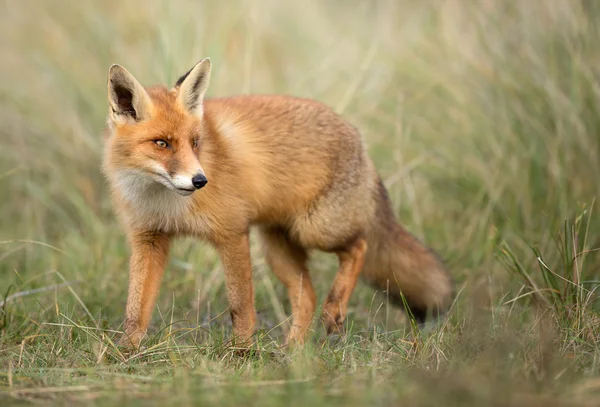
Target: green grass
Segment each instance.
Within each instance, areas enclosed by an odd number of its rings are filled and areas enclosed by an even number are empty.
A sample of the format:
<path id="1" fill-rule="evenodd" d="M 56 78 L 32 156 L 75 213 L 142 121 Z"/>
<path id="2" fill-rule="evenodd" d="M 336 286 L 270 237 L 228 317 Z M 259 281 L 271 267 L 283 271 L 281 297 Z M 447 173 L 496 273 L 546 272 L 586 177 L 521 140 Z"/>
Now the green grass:
<path id="1" fill-rule="evenodd" d="M 280 2 L 273 0 L 206 1 L 69 1 L 1 0 L 0 25 L 0 304 L 0 405 L 78 402 L 91 405 L 320 405 L 511 406 L 598 405 L 600 401 L 600 323 L 597 289 L 600 278 L 598 199 L 600 191 L 600 4 L 585 0 L 479 1 L 432 1 Z M 317 321 L 307 348 L 294 351 L 281 347 L 289 313 L 285 291 L 265 265 L 258 243 L 252 243 L 260 329 L 254 351 L 242 356 L 226 343 L 231 331 L 221 269 L 214 250 L 198 241 L 182 240 L 174 248 L 144 349 L 133 356 L 116 347 L 126 300 L 128 251 L 122 230 L 115 219 L 100 170 L 107 103 L 105 85 L 109 64 L 121 63 L 145 84 L 170 83 L 205 55 L 214 61 L 209 96 L 245 93 L 282 93 L 314 98 L 332 106 L 360 129 L 404 225 L 442 255 L 456 280 L 459 295 L 447 319 L 420 332 L 414 331 L 400 312 L 366 286 L 359 286 L 351 300 L 346 336 L 328 339 Z M 319 298 L 324 299 L 337 267 L 334 257 L 316 253 L 310 265 Z"/>

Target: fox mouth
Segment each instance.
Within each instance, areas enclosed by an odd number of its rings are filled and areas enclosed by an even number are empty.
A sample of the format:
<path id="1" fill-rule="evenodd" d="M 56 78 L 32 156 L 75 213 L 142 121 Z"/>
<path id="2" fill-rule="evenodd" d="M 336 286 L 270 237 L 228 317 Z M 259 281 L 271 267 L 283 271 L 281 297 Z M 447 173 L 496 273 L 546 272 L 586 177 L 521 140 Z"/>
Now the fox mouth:
<path id="1" fill-rule="evenodd" d="M 174 191 L 183 196 L 188 196 L 197 190 L 195 189 L 191 189 L 178 187 L 174 184 L 170 178 L 158 172 L 153 172 L 153 175 L 157 176 L 157 181 L 162 184 L 169 189 Z"/>
<path id="2" fill-rule="evenodd" d="M 191 195 L 194 191 L 195 193 L 195 189 L 194 189 L 176 188 L 175 189 L 180 195 L 187 196 Z"/>

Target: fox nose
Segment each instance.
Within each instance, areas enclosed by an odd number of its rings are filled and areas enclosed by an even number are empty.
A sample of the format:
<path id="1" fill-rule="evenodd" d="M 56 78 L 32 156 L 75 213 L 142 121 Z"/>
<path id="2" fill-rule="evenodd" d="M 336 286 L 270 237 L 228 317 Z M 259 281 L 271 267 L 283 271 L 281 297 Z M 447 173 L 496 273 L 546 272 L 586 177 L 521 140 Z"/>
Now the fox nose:
<path id="1" fill-rule="evenodd" d="M 200 173 L 195 175 L 192 179 L 192 183 L 193 185 L 196 189 L 200 189 L 206 185 L 208 181 L 204 174 Z"/>

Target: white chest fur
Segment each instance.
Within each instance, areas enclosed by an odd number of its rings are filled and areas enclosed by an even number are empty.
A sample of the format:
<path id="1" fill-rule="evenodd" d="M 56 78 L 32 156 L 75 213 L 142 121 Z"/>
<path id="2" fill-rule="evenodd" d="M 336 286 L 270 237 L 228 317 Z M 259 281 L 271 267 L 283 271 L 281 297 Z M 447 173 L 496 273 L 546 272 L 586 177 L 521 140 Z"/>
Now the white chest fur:
<path id="1" fill-rule="evenodd" d="M 205 216 L 192 210 L 194 206 L 193 196 L 182 196 L 171 190 L 139 171 L 133 170 L 120 170 L 114 181 L 120 194 L 126 202 L 128 208 L 124 214 L 127 221 L 139 228 L 159 230 L 176 233 L 204 234 L 208 232 L 208 222 Z"/>

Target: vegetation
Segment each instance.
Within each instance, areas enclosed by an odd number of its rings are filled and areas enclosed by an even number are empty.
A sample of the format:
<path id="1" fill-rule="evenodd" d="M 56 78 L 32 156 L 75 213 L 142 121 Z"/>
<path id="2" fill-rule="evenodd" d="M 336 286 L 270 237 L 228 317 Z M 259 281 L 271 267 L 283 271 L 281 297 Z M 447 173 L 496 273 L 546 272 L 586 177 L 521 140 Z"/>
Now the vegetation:
<path id="1" fill-rule="evenodd" d="M 280 2 L 273 0 L 210 2 L 144 0 L 62 1 L 2 0 L 0 60 L 0 387 L 0 404 L 54 403 L 174 405 L 404 405 L 591 406 L 600 404 L 600 323 L 598 303 L 600 223 L 596 201 L 600 190 L 600 47 L 600 3 L 585 0 L 479 1 L 432 1 Z M 112 209 L 100 168 L 107 103 L 106 74 L 111 63 L 121 63 L 145 84 L 172 83 L 198 60 L 207 55 L 214 61 L 210 97 L 247 93 L 282 93 L 314 98 L 332 106 L 360 129 L 405 227 L 441 253 L 457 283 L 458 297 L 447 318 L 418 331 L 380 295 L 361 285 L 352 297 L 346 335 L 328 339 L 319 321 L 305 350 L 281 348 L 289 310 L 284 289 L 265 265 L 258 243 L 253 245 L 257 307 L 261 324 L 256 348 L 244 357 L 226 344 L 231 330 L 220 265 L 213 249 L 197 241 L 184 240 L 175 245 L 144 350 L 132 355 L 115 346 L 126 300 L 128 248 Z M 321 300 L 332 282 L 336 266 L 334 255 L 315 254 L 310 267 Z"/>

